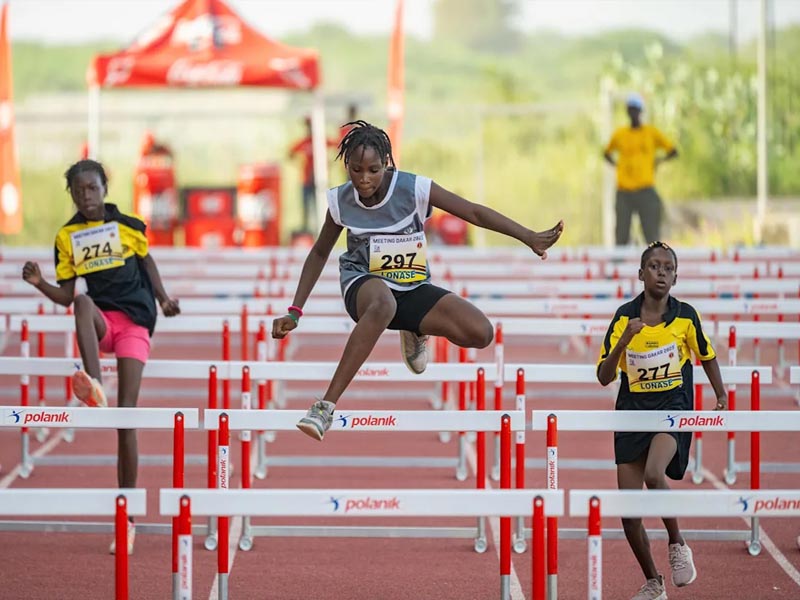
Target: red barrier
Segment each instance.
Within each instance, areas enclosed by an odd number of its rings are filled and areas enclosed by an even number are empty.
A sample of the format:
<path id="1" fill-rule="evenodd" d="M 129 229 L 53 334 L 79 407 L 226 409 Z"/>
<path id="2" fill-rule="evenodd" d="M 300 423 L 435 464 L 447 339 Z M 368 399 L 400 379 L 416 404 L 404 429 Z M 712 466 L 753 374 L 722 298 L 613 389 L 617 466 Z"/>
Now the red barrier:
<path id="1" fill-rule="evenodd" d="M 116 499 L 115 524 L 115 532 L 116 548 L 120 550 L 115 553 L 115 600 L 128 600 L 129 596 L 128 558 L 127 547 L 127 525 L 128 521 L 127 506 L 127 501 L 124 495 L 119 494 Z"/>
<path id="2" fill-rule="evenodd" d="M 476 436 L 477 470 L 476 475 L 476 485 L 477 489 L 485 489 L 486 485 L 486 431 L 477 431 Z M 485 411 L 485 372 L 483 368 L 479 368 L 477 372 L 477 380 L 476 384 L 477 390 L 477 396 L 476 411 Z"/>
<path id="3" fill-rule="evenodd" d="M 173 448 L 173 488 L 183 488 L 185 484 L 185 429 L 184 416 L 182 412 L 177 412 L 174 417 Z M 178 573 L 178 544 L 179 528 L 178 517 L 173 517 L 172 522 L 172 574 Z M 117 548 L 127 547 L 127 542 L 121 547 L 117 539 Z"/>
<path id="4" fill-rule="evenodd" d="M 532 563 L 532 600 L 545 600 L 546 585 L 545 568 L 545 532 L 544 501 L 541 496 L 536 496 L 533 501 L 532 540 L 532 547 L 531 551 Z"/>

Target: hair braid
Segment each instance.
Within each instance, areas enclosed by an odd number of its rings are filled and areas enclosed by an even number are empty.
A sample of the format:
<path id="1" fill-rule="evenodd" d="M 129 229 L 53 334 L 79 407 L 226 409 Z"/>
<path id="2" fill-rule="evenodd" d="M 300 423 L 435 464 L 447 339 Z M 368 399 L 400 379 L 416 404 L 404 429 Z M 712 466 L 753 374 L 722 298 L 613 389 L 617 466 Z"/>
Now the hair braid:
<path id="1" fill-rule="evenodd" d="M 71 190 L 74 179 L 79 173 L 88 172 L 93 172 L 97 173 L 104 188 L 107 190 L 108 179 L 102 164 L 96 161 L 89 159 L 84 159 L 72 164 L 64 174 L 67 183 L 66 188 L 67 192 Z"/>
<path id="2" fill-rule="evenodd" d="M 381 161 L 391 167 L 395 166 L 389 137 L 385 131 L 363 120 L 357 120 L 346 123 L 343 127 L 352 126 L 351 130 L 343 137 L 339 144 L 339 151 L 335 159 L 342 158 L 347 166 L 354 151 L 359 147 L 372 148 L 379 154 Z"/>
<path id="3" fill-rule="evenodd" d="M 650 254 L 657 248 L 661 248 L 670 252 L 675 262 L 675 265 L 677 269 L 678 261 L 677 256 L 673 248 L 667 244 L 663 242 L 659 241 L 651 242 L 641 255 L 641 261 L 640 265 L 642 269 L 645 267 L 647 259 L 648 259 Z"/>

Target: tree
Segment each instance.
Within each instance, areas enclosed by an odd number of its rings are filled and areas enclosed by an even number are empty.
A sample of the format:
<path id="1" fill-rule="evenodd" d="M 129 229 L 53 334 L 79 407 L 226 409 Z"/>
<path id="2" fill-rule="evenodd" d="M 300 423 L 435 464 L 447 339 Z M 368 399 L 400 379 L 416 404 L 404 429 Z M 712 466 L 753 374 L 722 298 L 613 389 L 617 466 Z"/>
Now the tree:
<path id="1" fill-rule="evenodd" d="M 520 0 L 436 0 L 434 7 L 434 30 L 436 38 L 456 42 L 475 50 L 502 53 L 517 49 L 522 39 L 521 32 L 514 27 L 514 20 L 520 12 Z"/>

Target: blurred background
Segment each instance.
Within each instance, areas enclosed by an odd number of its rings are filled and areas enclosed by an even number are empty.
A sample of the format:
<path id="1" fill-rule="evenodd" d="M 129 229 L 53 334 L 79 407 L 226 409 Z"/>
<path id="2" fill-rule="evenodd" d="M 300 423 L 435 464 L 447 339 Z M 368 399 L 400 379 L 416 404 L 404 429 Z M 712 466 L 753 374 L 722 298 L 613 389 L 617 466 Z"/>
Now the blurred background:
<path id="1" fill-rule="evenodd" d="M 633 90 L 645 97 L 645 117 L 674 141 L 680 156 L 659 168 L 656 181 L 667 211 L 663 237 L 675 244 L 709 246 L 762 243 L 800 245 L 800 61 L 800 2 L 791 0 L 406 0 L 403 7 L 404 81 L 401 169 L 423 174 L 471 200 L 489 205 L 537 230 L 563 219 L 567 222 L 564 245 L 604 244 L 603 203 L 613 192 L 613 169 L 603 161 L 603 150 L 613 129 L 626 123 L 624 99 Z M 289 243 L 304 231 L 302 205 L 303 161 L 289 152 L 305 135 L 315 96 L 296 90 L 226 87 L 210 89 L 159 88 L 102 90 L 98 156 L 110 173 L 109 199 L 125 211 L 135 210 L 135 186 L 146 144 L 163 145 L 167 151 L 150 167 L 170 166 L 179 211 L 187 210 L 186 188 L 242 189 L 242 166 L 269 165 L 266 187 L 273 196 L 272 225 L 280 243 Z M 87 150 L 87 69 L 96 55 L 120 52 L 182 2 L 169 0 L 11 0 L 7 25 L 12 51 L 13 97 L 24 221 L 21 233 L 3 235 L 2 244 L 51 245 L 56 230 L 74 213 L 62 173 Z M 326 137 L 337 142 L 340 127 L 352 114 L 388 129 L 387 70 L 397 0 L 226 0 L 226 4 L 256 31 L 285 45 L 318 51 Z M 757 108 L 757 52 L 760 31 L 765 54 L 766 170 L 761 194 L 769 196 L 760 240 L 754 230 L 758 197 Z M 229 244 L 242 239 L 189 240 L 181 222 L 168 243 Z M 343 165 L 333 161 L 336 149 L 327 149 L 329 185 L 344 181 Z M 469 234 L 472 243 L 494 245 L 509 242 L 495 236 Z M 634 240 L 642 241 L 635 221 Z"/>

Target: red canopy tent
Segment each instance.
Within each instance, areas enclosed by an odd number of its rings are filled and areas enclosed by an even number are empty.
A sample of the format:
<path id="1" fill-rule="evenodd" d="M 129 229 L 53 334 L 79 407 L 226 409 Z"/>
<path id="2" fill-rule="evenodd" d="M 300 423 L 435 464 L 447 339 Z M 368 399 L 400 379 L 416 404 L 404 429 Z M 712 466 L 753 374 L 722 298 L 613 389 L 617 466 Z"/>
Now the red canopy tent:
<path id="1" fill-rule="evenodd" d="M 166 87 L 204 88 L 258 86 L 315 92 L 312 128 L 315 174 L 320 206 L 324 205 L 324 192 L 327 185 L 327 173 L 325 155 L 324 110 L 320 91 L 319 57 L 316 50 L 289 47 L 261 34 L 247 24 L 221 0 L 183 0 L 178 6 L 164 15 L 137 38 L 131 46 L 116 53 L 96 56 L 87 70 L 89 93 L 88 153 L 93 157 L 99 155 L 99 126 L 100 90 L 104 88 Z"/>

